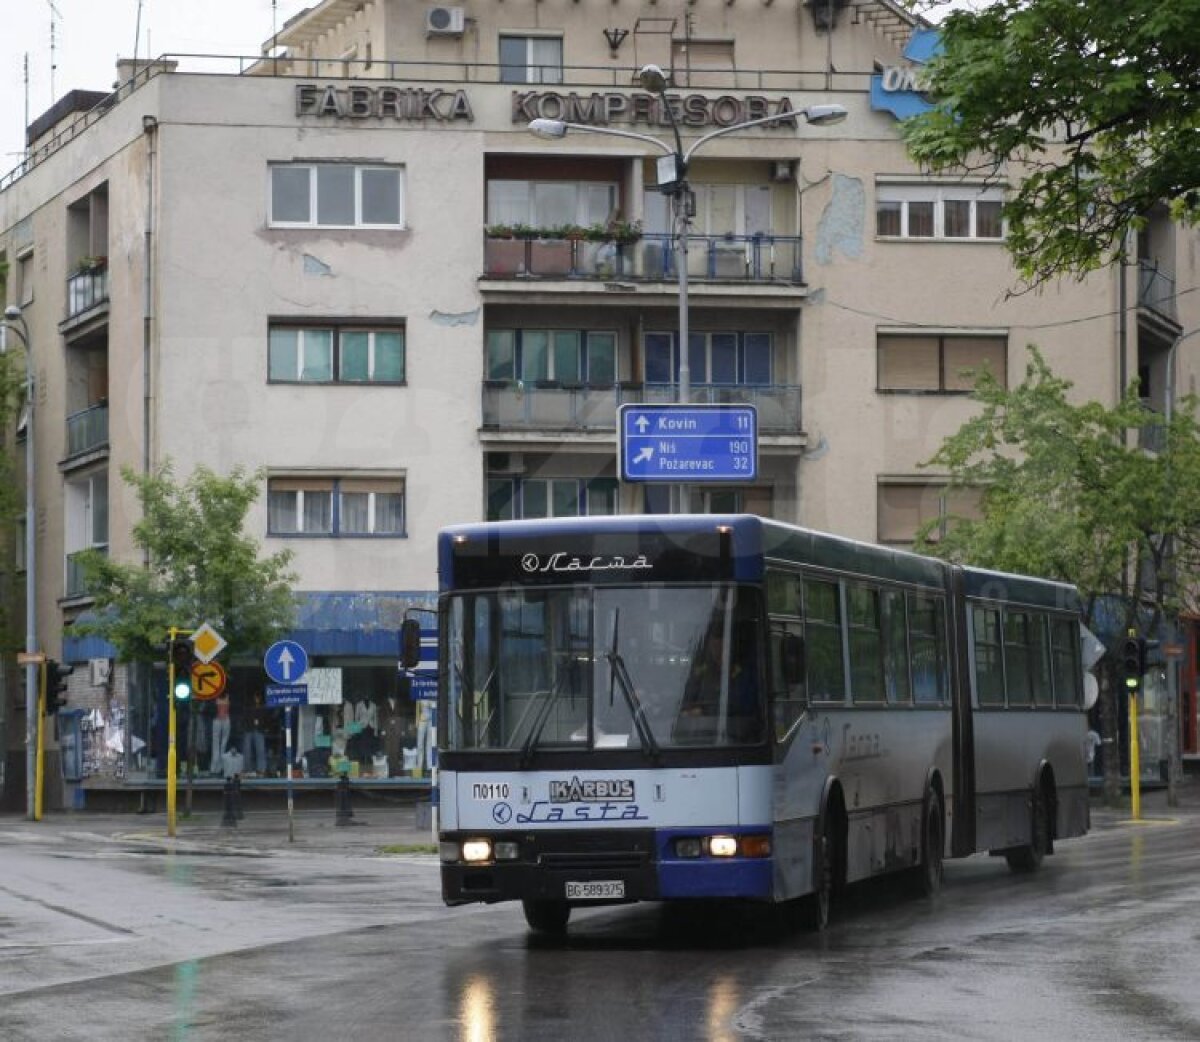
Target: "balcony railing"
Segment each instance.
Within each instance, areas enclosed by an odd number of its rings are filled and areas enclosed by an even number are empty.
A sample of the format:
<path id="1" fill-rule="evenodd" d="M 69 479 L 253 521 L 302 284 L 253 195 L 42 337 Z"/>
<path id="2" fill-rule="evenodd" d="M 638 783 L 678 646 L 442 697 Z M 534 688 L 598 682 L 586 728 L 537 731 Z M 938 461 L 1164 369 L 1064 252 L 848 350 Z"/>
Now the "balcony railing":
<path id="1" fill-rule="evenodd" d="M 1159 269 L 1155 262 L 1142 260 L 1138 264 L 1138 305 L 1151 310 L 1173 321 L 1177 321 L 1176 284 L 1174 276 Z"/>
<path id="2" fill-rule="evenodd" d="M 108 269 L 79 270 L 67 278 L 68 309 L 68 318 L 78 315 L 108 300 L 109 296 Z"/>
<path id="3" fill-rule="evenodd" d="M 629 384 L 612 387 L 571 386 L 549 382 L 486 381 L 483 388 L 482 403 L 483 428 L 487 429 L 615 432 L 618 406 L 628 403 L 666 404 L 677 402 L 677 389 L 674 385 L 652 384 Z M 759 433 L 796 434 L 801 432 L 801 388 L 793 385 L 700 385 L 691 386 L 691 404 L 750 404 L 757 407 Z"/>
<path id="4" fill-rule="evenodd" d="M 107 446 L 109 441 L 109 410 L 106 402 L 92 406 L 68 416 L 66 421 L 67 435 L 67 458 L 87 453 Z"/>
<path id="5" fill-rule="evenodd" d="M 485 276 L 560 279 L 633 279 L 677 281 L 678 275 L 671 234 L 645 234 L 637 242 L 625 243 L 549 238 L 501 238 L 485 235 Z M 768 283 L 777 282 L 802 283 L 801 238 L 793 236 L 689 235 L 689 281 Z"/>
<path id="6" fill-rule="evenodd" d="M 85 551 L 77 551 L 66 556 L 66 575 L 65 596 L 69 598 L 85 596 L 87 592 L 82 569 L 79 562 L 79 558 Z M 107 558 L 108 552 L 107 546 L 97 546 L 88 549 L 95 550 Z"/>

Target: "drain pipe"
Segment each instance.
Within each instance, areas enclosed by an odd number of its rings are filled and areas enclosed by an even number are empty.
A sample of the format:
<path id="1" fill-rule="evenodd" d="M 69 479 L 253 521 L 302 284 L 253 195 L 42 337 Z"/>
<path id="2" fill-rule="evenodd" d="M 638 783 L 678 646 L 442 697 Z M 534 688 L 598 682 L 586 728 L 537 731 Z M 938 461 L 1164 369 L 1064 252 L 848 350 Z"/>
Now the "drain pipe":
<path id="1" fill-rule="evenodd" d="M 151 470 L 152 401 L 151 356 L 153 305 L 153 269 L 155 182 L 155 174 L 158 151 L 157 142 L 158 121 L 153 115 L 143 115 L 143 130 L 147 140 L 148 150 L 146 172 L 146 209 L 143 238 L 143 374 L 143 475 L 149 477 Z M 149 566 L 148 552 L 144 550 L 144 564 Z"/>

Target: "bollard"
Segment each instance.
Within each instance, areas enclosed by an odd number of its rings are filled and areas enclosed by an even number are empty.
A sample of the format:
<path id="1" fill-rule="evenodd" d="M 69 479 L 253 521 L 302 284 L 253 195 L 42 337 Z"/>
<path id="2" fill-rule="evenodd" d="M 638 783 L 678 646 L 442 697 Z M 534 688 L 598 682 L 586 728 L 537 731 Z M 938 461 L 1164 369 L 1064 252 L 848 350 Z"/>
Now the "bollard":
<path id="1" fill-rule="evenodd" d="M 335 825 L 344 826 L 352 824 L 353 812 L 351 805 L 351 796 L 349 780 L 347 773 L 342 773 L 335 789 Z"/>
<path id="2" fill-rule="evenodd" d="M 233 805 L 236 818 L 240 820 L 245 817 L 242 803 L 241 780 L 240 774 L 235 774 L 233 780 Z"/>
<path id="3" fill-rule="evenodd" d="M 221 826 L 237 827 L 237 815 L 235 807 L 235 788 L 233 778 L 225 779 L 223 790 L 223 815 L 221 821 Z"/>

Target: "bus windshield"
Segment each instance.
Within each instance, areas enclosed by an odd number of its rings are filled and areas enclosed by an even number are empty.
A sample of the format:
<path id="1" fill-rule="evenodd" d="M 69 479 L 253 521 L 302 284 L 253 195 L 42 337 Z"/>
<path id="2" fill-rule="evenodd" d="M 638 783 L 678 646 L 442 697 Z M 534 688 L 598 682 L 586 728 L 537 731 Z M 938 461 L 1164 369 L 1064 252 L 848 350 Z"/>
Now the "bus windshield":
<path id="1" fill-rule="evenodd" d="M 756 592 L 723 583 L 700 586 L 508 589 L 451 596 L 447 613 L 448 716 L 445 739 L 448 750 L 517 750 L 527 757 L 542 749 L 641 749 L 651 756 L 663 748 L 754 744 L 765 741 L 765 700 L 760 675 L 759 636 L 764 633 Z"/>

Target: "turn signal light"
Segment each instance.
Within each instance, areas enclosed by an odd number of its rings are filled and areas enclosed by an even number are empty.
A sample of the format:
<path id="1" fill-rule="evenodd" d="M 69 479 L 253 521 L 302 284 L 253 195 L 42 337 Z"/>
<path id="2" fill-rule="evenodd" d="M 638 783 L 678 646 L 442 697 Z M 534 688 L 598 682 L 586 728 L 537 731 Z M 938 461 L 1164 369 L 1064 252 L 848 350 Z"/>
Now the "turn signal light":
<path id="1" fill-rule="evenodd" d="M 744 836 L 741 840 L 741 851 L 743 856 L 753 858 L 765 858 L 771 856 L 771 837 L 766 835 Z"/>

